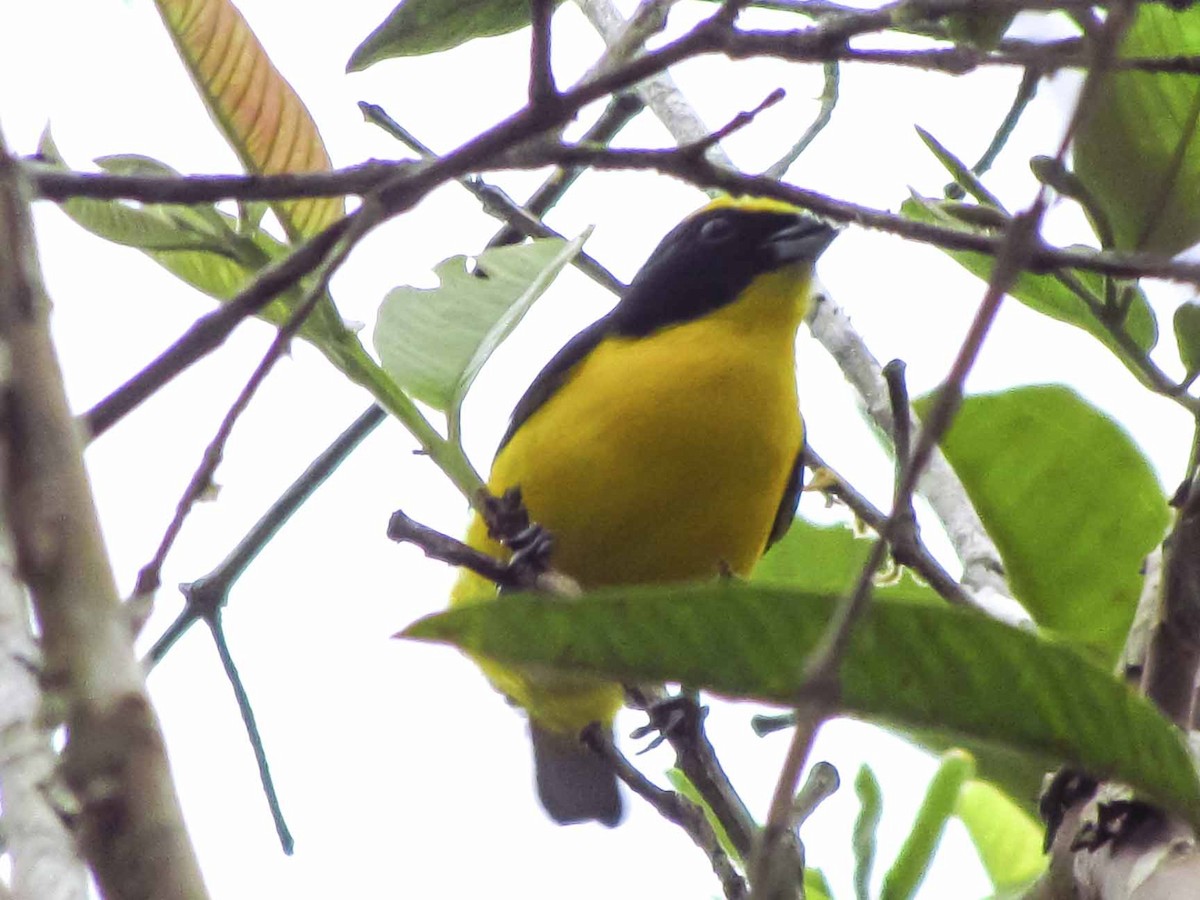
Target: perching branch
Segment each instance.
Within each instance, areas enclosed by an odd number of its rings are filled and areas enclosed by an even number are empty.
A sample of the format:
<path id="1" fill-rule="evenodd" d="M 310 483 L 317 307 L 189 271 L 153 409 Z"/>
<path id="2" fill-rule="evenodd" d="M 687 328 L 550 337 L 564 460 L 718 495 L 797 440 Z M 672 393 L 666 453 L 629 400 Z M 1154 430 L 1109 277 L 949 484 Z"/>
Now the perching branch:
<path id="1" fill-rule="evenodd" d="M 581 735 L 583 742 L 608 762 L 622 782 L 646 801 L 667 820 L 679 826 L 708 857 L 715 873 L 720 881 L 727 900 L 743 900 L 748 893 L 745 881 L 733 865 L 700 807 L 676 792 L 662 789 L 655 785 L 628 761 L 604 730 L 590 725 Z"/>

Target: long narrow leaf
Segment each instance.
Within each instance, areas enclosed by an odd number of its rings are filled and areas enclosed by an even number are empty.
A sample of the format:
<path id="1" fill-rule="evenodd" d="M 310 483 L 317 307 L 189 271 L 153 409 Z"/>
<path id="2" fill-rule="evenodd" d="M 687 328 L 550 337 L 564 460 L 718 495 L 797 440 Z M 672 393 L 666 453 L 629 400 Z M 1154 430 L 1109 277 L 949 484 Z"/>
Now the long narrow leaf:
<path id="1" fill-rule="evenodd" d="M 176 47 L 213 118 L 247 170 L 252 173 L 315 172 L 330 170 L 332 164 L 316 126 L 300 97 L 278 71 L 242 15 L 230 0 L 156 0 L 156 5 Z M 342 198 L 318 198 L 274 203 L 273 208 L 291 239 L 314 235 L 345 214 Z"/>

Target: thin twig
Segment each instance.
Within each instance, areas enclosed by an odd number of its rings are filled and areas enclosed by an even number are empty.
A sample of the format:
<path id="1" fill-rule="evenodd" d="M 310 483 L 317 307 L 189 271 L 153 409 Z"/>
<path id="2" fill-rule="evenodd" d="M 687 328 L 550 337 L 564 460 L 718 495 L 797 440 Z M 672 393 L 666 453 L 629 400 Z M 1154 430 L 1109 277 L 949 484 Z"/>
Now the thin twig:
<path id="1" fill-rule="evenodd" d="M 687 691 L 666 699 L 651 695 L 639 688 L 627 688 L 631 705 L 646 712 L 650 723 L 633 734 L 639 737 L 655 732 L 670 744 L 676 755 L 675 765 L 688 779 L 725 830 L 730 842 L 742 859 L 750 859 L 758 828 L 750 812 L 725 773 L 707 736 L 704 725 L 706 711 L 699 703 L 695 694 Z"/>
<path id="2" fill-rule="evenodd" d="M 195 321 L 179 339 L 124 384 L 85 413 L 82 418 L 87 433 L 92 440 L 96 438 L 196 361 L 220 346 L 241 322 L 257 313 L 277 296 L 286 291 L 321 264 L 355 221 L 348 217 L 332 225 L 281 260 L 266 267 L 231 301 Z"/>
<path id="3" fill-rule="evenodd" d="M 994 266 L 983 299 L 959 351 L 934 400 L 933 406 L 896 488 L 892 514 L 863 567 L 853 592 L 839 603 L 818 644 L 806 662 L 794 735 L 773 797 L 761 848 L 754 861 L 752 885 L 774 883 L 772 871 L 778 864 L 771 848 L 789 830 L 793 796 L 817 729 L 835 705 L 840 691 L 839 671 L 854 628 L 869 607 L 875 573 L 882 562 L 894 528 L 910 503 L 921 473 L 962 402 L 964 382 L 979 353 L 1007 290 L 1026 266 L 1032 250 L 1039 244 L 1038 232 L 1046 207 L 1047 186 L 1041 184 L 1028 209 L 1013 218 Z M 1089 109 L 1096 87 L 1130 18 L 1131 3 L 1111 10 L 1094 54 L 1093 64 L 1058 150 L 1058 159 L 1063 159 L 1076 128 Z"/>
<path id="4" fill-rule="evenodd" d="M 713 147 L 718 145 L 720 141 L 751 124 L 759 114 L 783 100 L 786 95 L 782 88 L 775 88 L 767 97 L 751 110 L 739 112 L 728 122 L 718 130 L 693 143 L 680 145 L 676 152 L 684 154 L 704 154 Z"/>
<path id="5" fill-rule="evenodd" d="M 658 171 L 705 188 L 715 188 L 731 193 L 773 196 L 810 210 L 833 221 L 858 225 L 949 250 L 966 250 L 995 256 L 1004 236 L 988 235 L 917 221 L 883 210 L 843 201 L 761 176 L 735 173 L 678 156 L 676 150 L 650 149 L 608 149 L 589 143 L 528 147 L 478 160 L 478 170 L 531 169 L 560 164 L 566 168 L 591 167 L 604 170 L 645 169 Z M 56 172 L 56 192 L 64 197 L 81 196 L 127 199 L 150 203 L 261 199 L 264 195 L 309 196 L 307 192 L 265 191 L 240 186 L 227 176 L 189 176 L 185 178 L 147 178 Z M 1028 271 L 1043 274 L 1067 267 L 1129 279 L 1154 278 L 1190 285 L 1200 285 L 1200 265 L 1149 253 L 1135 253 L 1052 247 L 1040 243 L 1032 253 Z M 252 282 L 234 302 L 257 310 L 317 265 L 321 251 L 308 245 L 285 259 L 286 270 L 271 274 L 271 283 Z M 411 163 L 386 175 L 372 175 L 373 191 L 386 182 L 398 187 L 421 176 L 413 195 L 429 190 L 426 163 Z M 320 176 L 323 196 L 331 192 L 333 183 L 347 188 L 357 177 L 351 169 Z M 257 176 L 258 181 L 269 184 L 278 177 L 297 183 L 318 176 L 294 175 L 290 176 Z M 319 236 L 324 250 L 336 240 L 336 235 Z M 210 346 L 205 344 L 200 352 L 208 352 L 224 339 L 224 332 Z M 203 332 L 217 329 L 201 320 L 195 328 Z M 344 172 L 352 177 L 345 183 L 337 181 Z"/>
<path id="6" fill-rule="evenodd" d="M 224 200 L 261 201 L 342 196 L 364 196 L 398 174 L 422 165 L 411 160 L 389 161 L 371 161 L 327 172 L 232 175 L 196 175 L 175 177 L 68 171 L 32 160 L 22 164 L 33 183 L 39 198 L 61 203 L 79 197 L 106 200 L 126 199 L 146 203 L 187 204 L 213 203 Z"/>
<path id="7" fill-rule="evenodd" d="M 1010 138 L 1025 111 L 1036 95 L 1038 86 L 1043 75 L 1041 71 L 1033 67 L 1027 67 L 1009 109 L 989 144 L 971 170 L 977 176 L 982 176 L 989 171 Z"/>
<path id="8" fill-rule="evenodd" d="M 478 176 L 464 176 L 455 180 L 480 200 L 485 212 L 503 220 L 517 237 L 555 238 L 566 241 L 563 235 L 543 223 L 534 213 L 518 204 L 500 188 L 484 181 Z M 360 102 L 359 106 L 365 118 L 408 146 L 428 160 L 438 160 L 437 154 L 394 119 L 381 106 Z M 624 291 L 625 285 L 603 265 L 584 251 L 580 251 L 570 262 L 604 288 L 618 294 Z"/>
<path id="9" fill-rule="evenodd" d="M 290 856 L 294 850 L 294 839 L 285 820 L 274 783 L 262 738 L 250 700 L 225 638 L 221 609 L 217 608 L 211 616 L 206 617 L 225 675 L 235 695 L 236 703 L 254 755 L 261 783 L 283 852 Z"/>
<path id="10" fill-rule="evenodd" d="M 237 421 L 275 364 L 287 351 L 292 340 L 316 305 L 326 296 L 329 280 L 350 250 L 357 236 L 352 227 L 346 234 L 346 240 L 332 251 L 319 267 L 315 281 L 284 325 L 280 327 L 263 357 L 224 417 L 177 505 L 174 516 L 150 561 L 139 571 L 134 592 L 135 596 L 154 594 L 161 582 L 161 568 L 192 507 L 210 487 L 213 475 L 223 457 L 225 445 Z"/>
<path id="11" fill-rule="evenodd" d="M 638 771 L 617 748 L 608 733 L 592 724 L 581 735 L 581 740 L 608 763 L 623 783 L 645 800 L 668 821 L 678 825 L 708 857 L 715 873 L 720 881 L 727 900 L 741 900 L 747 896 L 746 882 L 733 865 L 700 807 L 675 792 L 660 788 Z"/>
<path id="12" fill-rule="evenodd" d="M 977 606 L 975 600 L 941 565 L 920 540 L 918 534 L 912 533 L 912 540 L 899 540 L 893 547 L 892 554 L 896 561 L 912 570 L 929 584 L 931 588 L 953 605 Z M 821 469 L 835 473 L 835 482 L 824 490 L 846 504 L 856 517 L 878 533 L 885 525 L 887 516 L 856 489 L 842 478 L 810 445 L 805 448 L 805 464 L 814 470 Z"/>
<path id="13" fill-rule="evenodd" d="M 372 405 L 347 427 L 331 445 L 323 451 L 271 506 L 219 565 L 207 574 L 187 585 L 181 586 L 188 603 L 173 623 L 167 628 L 147 654 L 145 665 L 149 670 L 158 664 L 177 641 L 192 625 L 213 610 L 225 605 L 229 594 L 236 582 L 270 540 L 312 494 L 349 455 L 388 415 L 379 405 Z"/>
<path id="14" fill-rule="evenodd" d="M 798 829 L 823 802 L 833 795 L 840 788 L 840 777 L 836 768 L 828 762 L 820 761 L 813 765 L 804 783 L 794 799 L 793 820 Z"/>
<path id="15" fill-rule="evenodd" d="M 153 646 L 147 657 L 147 669 L 160 662 L 183 634 L 197 621 L 205 621 L 209 626 L 224 670 L 234 692 L 242 719 L 255 757 L 262 785 L 283 851 L 289 855 L 293 852 L 294 842 L 282 813 L 263 743 L 255 721 L 253 710 L 224 637 L 222 613 L 231 589 L 252 561 L 299 507 L 387 415 L 379 405 L 372 405 L 349 426 L 330 447 L 322 453 L 271 507 L 234 549 L 211 573 L 180 587 L 186 601 L 184 609 Z"/>
<path id="16" fill-rule="evenodd" d="M 824 81 L 820 106 L 817 115 L 799 139 L 783 156 L 764 171 L 764 175 L 771 178 L 782 179 L 790 168 L 813 141 L 830 122 L 839 98 L 840 70 L 839 63 L 835 60 L 823 64 Z"/>
<path id="17" fill-rule="evenodd" d="M 665 26 L 667 12 L 676 0 L 643 0 L 629 21 L 625 20 L 612 0 L 575 0 L 606 43 L 608 50 L 601 62 L 583 79 L 583 83 L 594 83 L 619 63 L 629 64 L 650 36 Z M 643 83 L 637 85 L 634 90 L 665 126 L 679 145 L 696 143 L 711 132 L 685 98 L 666 68 L 662 67 Z M 717 164 L 731 169 L 732 163 L 722 149 L 714 144 L 708 148 L 708 158 Z"/>
<path id="18" fill-rule="evenodd" d="M 581 138 L 580 142 L 607 146 L 634 117 L 645 108 L 645 103 L 632 91 L 614 95 L 603 112 Z M 555 169 L 522 207 L 521 211 L 539 222 L 558 202 L 586 169 L 580 166 Z M 513 226 L 506 224 L 488 243 L 487 247 L 504 246 L 519 242 L 526 235 Z"/>

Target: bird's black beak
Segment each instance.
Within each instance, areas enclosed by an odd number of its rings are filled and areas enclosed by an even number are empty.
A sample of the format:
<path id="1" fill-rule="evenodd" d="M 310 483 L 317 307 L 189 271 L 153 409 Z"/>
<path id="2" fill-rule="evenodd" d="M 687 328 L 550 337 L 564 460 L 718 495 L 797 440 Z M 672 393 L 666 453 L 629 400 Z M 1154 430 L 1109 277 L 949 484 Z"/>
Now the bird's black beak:
<path id="1" fill-rule="evenodd" d="M 782 266 L 799 262 L 815 262 L 840 231 L 817 219 L 807 216 L 799 216 L 796 221 L 771 235 L 768 239 L 764 248 L 771 263 L 775 266 Z"/>

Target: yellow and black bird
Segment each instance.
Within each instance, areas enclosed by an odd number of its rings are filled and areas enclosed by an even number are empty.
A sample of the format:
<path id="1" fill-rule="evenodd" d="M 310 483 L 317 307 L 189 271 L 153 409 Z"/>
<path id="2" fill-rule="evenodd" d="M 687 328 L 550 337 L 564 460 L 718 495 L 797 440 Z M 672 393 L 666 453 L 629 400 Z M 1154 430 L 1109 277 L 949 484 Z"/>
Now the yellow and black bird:
<path id="1" fill-rule="evenodd" d="M 538 375 L 515 408 L 491 470 L 488 487 L 495 496 L 519 485 L 530 516 L 554 537 L 552 566 L 588 587 L 709 580 L 726 571 L 747 576 L 767 547 L 783 535 L 794 517 L 801 485 L 804 430 L 798 407 L 795 362 L 795 334 L 809 307 L 813 263 L 836 235 L 831 227 L 780 201 L 758 198 L 719 198 L 684 220 L 661 241 L 613 310 L 570 340 Z M 594 721 L 610 727 L 623 698 L 621 685 L 586 678 L 523 672 L 480 658 L 479 663 L 494 686 L 529 714 L 541 803 L 559 823 L 595 820 L 614 826 L 622 812 L 615 776 L 605 763 L 579 742 L 580 731 Z M 452 606 L 496 598 L 495 585 L 465 570 L 452 592 Z M 478 515 L 470 526 L 466 542 L 476 548 L 503 557 Z"/>

